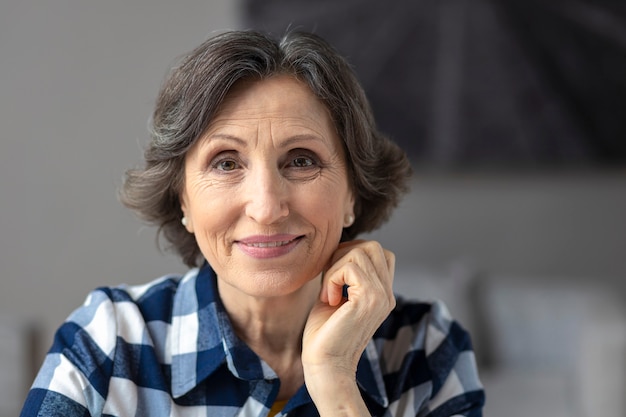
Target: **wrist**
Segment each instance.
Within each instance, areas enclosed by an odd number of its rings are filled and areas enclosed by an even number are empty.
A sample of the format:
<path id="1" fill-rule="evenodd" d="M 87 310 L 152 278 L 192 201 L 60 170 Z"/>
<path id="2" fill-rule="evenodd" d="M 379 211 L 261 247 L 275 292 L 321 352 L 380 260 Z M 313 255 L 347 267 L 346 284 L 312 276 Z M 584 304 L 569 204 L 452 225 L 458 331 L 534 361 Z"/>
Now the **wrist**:
<path id="1" fill-rule="evenodd" d="M 339 416 L 369 416 L 369 412 L 366 407 L 357 384 L 355 372 L 350 370 L 316 366 L 317 367 L 305 367 L 304 372 L 305 382 L 308 392 L 316 406 L 321 417 L 328 416 L 336 417 Z"/>

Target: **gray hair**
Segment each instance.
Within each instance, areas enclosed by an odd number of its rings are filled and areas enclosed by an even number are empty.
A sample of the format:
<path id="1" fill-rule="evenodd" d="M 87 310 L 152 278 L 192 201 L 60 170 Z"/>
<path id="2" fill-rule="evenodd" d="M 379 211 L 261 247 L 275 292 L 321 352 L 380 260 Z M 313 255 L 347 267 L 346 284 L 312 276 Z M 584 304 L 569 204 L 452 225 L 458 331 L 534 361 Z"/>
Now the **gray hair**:
<path id="1" fill-rule="evenodd" d="M 268 35 L 252 31 L 231 31 L 210 38 L 182 58 L 178 66 L 173 68 L 160 90 L 151 122 L 151 141 L 144 154 L 144 168 L 128 170 L 119 196 L 123 204 L 137 212 L 143 219 L 159 227 L 159 231 L 188 266 L 196 266 L 202 257 L 194 235 L 188 233 L 180 222 L 182 215 L 179 198 L 184 184 L 184 159 L 187 152 L 204 132 L 219 110 L 224 99 L 235 84 L 245 80 L 260 80 L 279 75 L 289 75 L 306 84 L 311 90 L 328 108 L 344 148 L 348 170 L 348 178 L 355 197 L 355 222 L 343 231 L 342 240 L 352 239 L 361 233 L 374 230 L 387 220 L 407 188 L 411 168 L 405 153 L 395 144 L 377 130 L 369 103 L 350 65 L 325 40 L 313 34 L 292 31 L 276 41 Z"/>

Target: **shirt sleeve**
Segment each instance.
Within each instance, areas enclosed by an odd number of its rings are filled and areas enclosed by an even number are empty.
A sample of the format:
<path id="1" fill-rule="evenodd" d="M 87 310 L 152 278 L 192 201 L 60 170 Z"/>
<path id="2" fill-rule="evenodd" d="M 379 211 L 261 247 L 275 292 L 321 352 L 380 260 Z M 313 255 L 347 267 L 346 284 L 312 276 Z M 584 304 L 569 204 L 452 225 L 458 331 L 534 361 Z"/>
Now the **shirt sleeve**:
<path id="1" fill-rule="evenodd" d="M 432 394 L 424 409 L 417 416 L 422 417 L 451 417 L 455 416 L 476 417 L 482 417 L 482 410 L 485 400 L 484 390 L 479 378 L 476 362 L 469 334 L 456 321 L 452 320 L 448 311 L 444 304 L 439 301 L 432 304 L 426 335 L 425 345 L 426 360 L 432 379 Z"/>
<path id="2" fill-rule="evenodd" d="M 114 305 L 106 290 L 96 290 L 89 295 L 83 305 L 72 313 L 63 325 L 56 332 L 53 344 L 42 365 L 27 397 L 20 417 L 49 416 L 80 417 L 100 414 L 104 404 L 112 371 L 116 340 L 116 325 Z"/>

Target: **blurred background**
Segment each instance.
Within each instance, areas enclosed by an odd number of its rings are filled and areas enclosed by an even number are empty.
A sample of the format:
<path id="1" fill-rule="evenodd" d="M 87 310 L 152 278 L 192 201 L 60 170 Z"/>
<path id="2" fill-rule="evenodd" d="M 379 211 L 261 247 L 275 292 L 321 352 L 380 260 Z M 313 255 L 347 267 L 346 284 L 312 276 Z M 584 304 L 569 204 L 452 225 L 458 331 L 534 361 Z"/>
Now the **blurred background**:
<path id="1" fill-rule="evenodd" d="M 119 204 L 115 196 L 125 170 L 140 163 L 153 102 L 166 71 L 176 58 L 213 34 L 229 29 L 254 28 L 281 34 L 288 28 L 314 31 L 329 39 L 352 63 L 368 93 L 381 128 L 408 151 L 416 171 L 411 191 L 387 226 L 371 235 L 397 253 L 396 291 L 411 297 L 444 299 L 453 314 L 472 334 L 488 398 L 485 416 L 626 416 L 626 259 L 626 5 L 610 0 L 561 0 L 547 3 L 536 0 L 300 1 L 287 0 L 82 1 L 4 0 L 0 5 L 0 395 L 0 417 L 17 414 L 29 385 L 51 342 L 54 331 L 91 289 L 104 285 L 144 283 L 166 273 L 186 270 L 174 256 L 157 250 L 154 229 L 143 224 Z"/>

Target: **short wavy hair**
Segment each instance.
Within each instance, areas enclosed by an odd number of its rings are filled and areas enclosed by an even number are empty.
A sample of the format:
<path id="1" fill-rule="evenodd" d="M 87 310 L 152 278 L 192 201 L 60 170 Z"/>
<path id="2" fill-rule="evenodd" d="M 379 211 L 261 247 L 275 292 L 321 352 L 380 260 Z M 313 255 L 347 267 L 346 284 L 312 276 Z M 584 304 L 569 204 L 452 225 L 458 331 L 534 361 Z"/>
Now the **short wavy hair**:
<path id="1" fill-rule="evenodd" d="M 351 240 L 361 233 L 373 231 L 386 221 L 408 188 L 411 167 L 406 155 L 397 145 L 377 130 L 369 102 L 349 63 L 323 39 L 313 33 L 291 32 L 278 39 L 257 31 L 230 31 L 210 38 L 182 58 L 165 79 L 157 98 L 150 128 L 151 140 L 144 153 L 144 167 L 127 171 L 120 192 L 120 201 L 146 221 L 158 227 L 157 241 L 161 234 L 169 243 L 169 248 L 178 253 L 187 266 L 197 266 L 201 261 L 201 253 L 194 236 L 181 225 L 182 211 L 179 199 L 184 185 L 184 162 L 186 153 L 202 135 L 219 110 L 224 99 L 235 84 L 241 81 L 260 80 L 279 75 L 289 75 L 306 84 L 311 90 L 328 108 L 345 151 L 349 182 L 355 198 L 355 222 L 343 231 L 342 240 Z"/>

